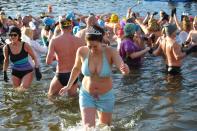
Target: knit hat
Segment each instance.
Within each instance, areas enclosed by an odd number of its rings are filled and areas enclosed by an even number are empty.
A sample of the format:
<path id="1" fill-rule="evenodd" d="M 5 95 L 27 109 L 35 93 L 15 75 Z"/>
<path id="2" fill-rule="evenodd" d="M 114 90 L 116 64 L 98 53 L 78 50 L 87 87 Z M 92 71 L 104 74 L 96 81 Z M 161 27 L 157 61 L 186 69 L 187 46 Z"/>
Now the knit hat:
<path id="1" fill-rule="evenodd" d="M 127 36 L 134 35 L 134 34 L 136 30 L 134 29 L 136 29 L 136 25 L 132 23 L 127 23 L 124 27 L 124 35 Z"/>

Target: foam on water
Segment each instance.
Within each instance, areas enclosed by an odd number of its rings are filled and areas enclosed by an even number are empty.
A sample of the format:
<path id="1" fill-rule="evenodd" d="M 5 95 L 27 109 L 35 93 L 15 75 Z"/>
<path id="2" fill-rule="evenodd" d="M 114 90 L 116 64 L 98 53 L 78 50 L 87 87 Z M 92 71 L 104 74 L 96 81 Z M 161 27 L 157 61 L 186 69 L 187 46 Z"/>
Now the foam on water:
<path id="1" fill-rule="evenodd" d="M 86 131 L 112 131 L 110 130 L 114 127 L 112 126 L 108 126 L 104 124 L 99 124 L 98 120 L 96 120 L 96 127 L 88 127 L 86 130 L 84 126 L 83 128 L 82 122 L 83 121 L 81 121 L 74 126 L 70 126 L 67 128 L 65 128 L 63 123 L 61 123 L 61 127 L 62 131 L 83 131 L 81 130 Z"/>

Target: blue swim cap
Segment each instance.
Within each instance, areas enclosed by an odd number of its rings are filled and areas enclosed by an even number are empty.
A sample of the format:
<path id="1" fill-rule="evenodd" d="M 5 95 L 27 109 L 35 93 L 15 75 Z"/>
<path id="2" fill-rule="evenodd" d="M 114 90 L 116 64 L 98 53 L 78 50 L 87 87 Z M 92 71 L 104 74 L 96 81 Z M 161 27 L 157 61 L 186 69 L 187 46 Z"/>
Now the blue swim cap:
<path id="1" fill-rule="evenodd" d="M 66 14 L 66 19 L 70 20 L 74 20 L 75 19 L 75 15 L 74 12 L 71 11 Z"/>
<path id="2" fill-rule="evenodd" d="M 54 24 L 55 22 L 55 20 L 51 18 L 47 17 L 46 16 L 43 20 L 43 24 L 46 26 L 50 26 Z"/>
<path id="3" fill-rule="evenodd" d="M 100 27 L 104 28 L 105 26 L 105 22 L 103 20 L 99 19 L 98 20 L 97 22 Z"/>
<path id="4" fill-rule="evenodd" d="M 78 26 L 74 26 L 73 29 L 73 34 L 75 35 L 80 29 L 80 27 Z"/>

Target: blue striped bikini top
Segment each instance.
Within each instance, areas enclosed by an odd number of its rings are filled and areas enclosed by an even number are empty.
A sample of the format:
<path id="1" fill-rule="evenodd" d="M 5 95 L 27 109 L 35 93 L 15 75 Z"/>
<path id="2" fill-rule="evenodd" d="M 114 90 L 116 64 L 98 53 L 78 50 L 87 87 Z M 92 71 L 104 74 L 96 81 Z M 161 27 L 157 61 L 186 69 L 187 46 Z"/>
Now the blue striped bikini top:
<path id="1" fill-rule="evenodd" d="M 106 57 L 106 55 L 103 50 L 102 57 L 102 68 L 99 74 L 99 77 L 110 77 L 112 73 L 111 70 L 110 66 Z M 81 71 L 84 76 L 91 76 L 91 74 L 89 68 L 89 58 L 90 52 L 89 50 L 88 55 L 85 59 L 82 65 Z"/>

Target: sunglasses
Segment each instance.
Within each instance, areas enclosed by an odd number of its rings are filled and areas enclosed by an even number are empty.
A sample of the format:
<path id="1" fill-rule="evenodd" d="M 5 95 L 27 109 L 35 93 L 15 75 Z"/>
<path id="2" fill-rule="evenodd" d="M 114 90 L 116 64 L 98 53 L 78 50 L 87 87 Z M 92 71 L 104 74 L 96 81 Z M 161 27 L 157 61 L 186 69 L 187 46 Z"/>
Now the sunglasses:
<path id="1" fill-rule="evenodd" d="M 9 34 L 10 37 L 14 36 L 15 37 L 19 35 L 17 34 L 13 33 L 15 34 Z"/>

